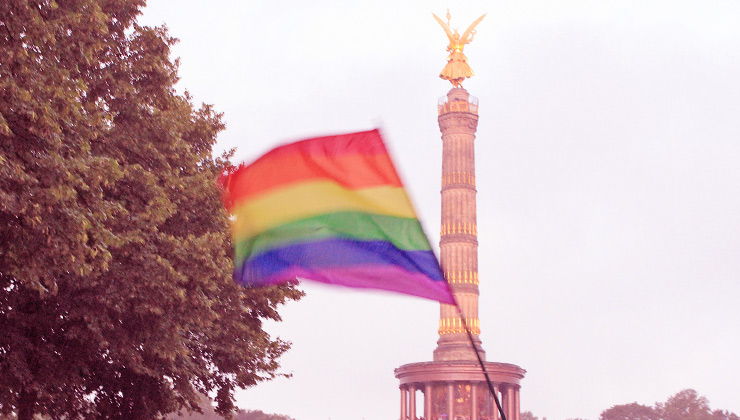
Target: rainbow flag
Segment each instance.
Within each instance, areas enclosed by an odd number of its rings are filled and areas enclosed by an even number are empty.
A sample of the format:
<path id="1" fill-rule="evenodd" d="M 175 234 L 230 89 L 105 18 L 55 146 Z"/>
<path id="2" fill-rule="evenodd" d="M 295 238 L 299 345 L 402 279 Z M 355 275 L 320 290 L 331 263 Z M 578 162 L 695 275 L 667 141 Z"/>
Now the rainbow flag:
<path id="1" fill-rule="evenodd" d="M 233 219 L 232 231 L 235 248 L 235 280 L 246 286 L 258 286 L 276 284 L 298 278 L 351 287 L 388 290 L 454 304 L 454 299 L 440 267 L 377 129 L 371 131 L 309 139 L 278 147 L 267 153 L 248 166 L 242 165 L 218 179 L 224 190 L 224 202 Z"/>

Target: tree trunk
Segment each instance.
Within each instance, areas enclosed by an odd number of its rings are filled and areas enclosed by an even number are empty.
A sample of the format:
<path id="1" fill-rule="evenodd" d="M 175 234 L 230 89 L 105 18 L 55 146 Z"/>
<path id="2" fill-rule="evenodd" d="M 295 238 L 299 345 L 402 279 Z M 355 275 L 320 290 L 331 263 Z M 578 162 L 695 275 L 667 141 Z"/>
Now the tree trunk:
<path id="1" fill-rule="evenodd" d="M 35 408 L 37 397 L 36 392 L 30 392 L 23 390 L 20 394 L 18 405 L 18 413 L 17 420 L 33 420 L 35 412 Z"/>

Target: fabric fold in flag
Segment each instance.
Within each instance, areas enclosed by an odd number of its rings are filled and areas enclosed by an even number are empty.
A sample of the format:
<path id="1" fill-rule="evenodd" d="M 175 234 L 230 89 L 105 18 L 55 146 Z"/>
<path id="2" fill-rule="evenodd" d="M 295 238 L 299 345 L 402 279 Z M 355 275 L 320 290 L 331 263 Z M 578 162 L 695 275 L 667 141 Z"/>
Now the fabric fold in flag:
<path id="1" fill-rule="evenodd" d="M 282 283 L 297 278 L 350 287 L 387 290 L 431 299 L 454 305 L 454 298 L 385 146 L 378 130 L 341 135 L 321 137 L 299 141 L 273 149 L 249 165 L 242 165 L 220 176 L 225 206 L 233 218 L 232 232 L 235 249 L 235 281 L 250 287 Z"/>

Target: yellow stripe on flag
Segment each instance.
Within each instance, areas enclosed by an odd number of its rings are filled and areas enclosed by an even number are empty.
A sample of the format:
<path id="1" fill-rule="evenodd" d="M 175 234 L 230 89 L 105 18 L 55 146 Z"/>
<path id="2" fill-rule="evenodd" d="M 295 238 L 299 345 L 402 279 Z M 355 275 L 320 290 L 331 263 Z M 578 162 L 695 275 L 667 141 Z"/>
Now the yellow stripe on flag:
<path id="1" fill-rule="evenodd" d="M 236 204 L 232 210 L 236 218 L 233 227 L 234 238 L 248 238 L 285 223 L 322 214 L 344 211 L 357 211 L 375 214 L 409 218 L 417 218 L 406 193 L 402 187 L 385 186 L 362 189 L 349 189 L 331 181 L 322 180 L 313 182 L 298 183 L 265 193 L 246 201 Z"/>

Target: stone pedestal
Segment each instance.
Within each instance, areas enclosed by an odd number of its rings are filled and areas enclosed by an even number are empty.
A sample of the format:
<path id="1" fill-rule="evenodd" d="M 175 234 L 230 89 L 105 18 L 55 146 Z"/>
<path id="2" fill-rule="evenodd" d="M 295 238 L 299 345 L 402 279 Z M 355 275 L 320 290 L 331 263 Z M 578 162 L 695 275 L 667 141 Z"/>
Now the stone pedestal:
<path id="1" fill-rule="evenodd" d="M 413 420 L 423 418 L 427 420 L 494 420 L 500 417 L 480 366 L 477 362 L 457 361 L 434 362 L 410 363 L 395 369 L 395 376 L 400 380 L 401 402 L 401 420 Z M 485 366 L 508 420 L 519 420 L 519 408 L 518 404 L 520 381 L 527 371 L 515 365 L 502 363 L 486 362 Z M 424 408 L 423 417 L 416 414 L 416 390 L 423 390 Z"/>

